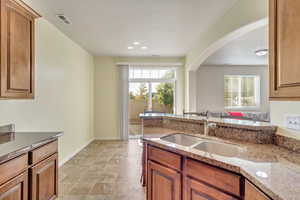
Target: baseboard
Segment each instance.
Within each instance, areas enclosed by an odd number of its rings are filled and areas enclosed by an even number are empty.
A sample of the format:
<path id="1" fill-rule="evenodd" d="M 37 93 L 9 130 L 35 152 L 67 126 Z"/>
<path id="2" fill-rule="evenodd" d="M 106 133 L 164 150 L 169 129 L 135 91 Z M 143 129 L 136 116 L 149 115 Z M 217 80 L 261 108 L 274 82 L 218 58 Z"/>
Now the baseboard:
<path id="1" fill-rule="evenodd" d="M 94 139 L 97 140 L 108 141 L 112 140 L 110 141 L 120 141 L 121 139 L 117 137 L 109 137 L 101 138 L 103 137 L 98 137 Z"/>
<path id="2" fill-rule="evenodd" d="M 82 150 L 87 146 L 93 141 L 96 139 L 91 139 L 91 140 L 87 142 L 87 143 L 83 145 L 74 152 L 61 161 L 59 163 L 59 167 L 60 167 L 65 164 L 65 163 L 71 159 Z"/>

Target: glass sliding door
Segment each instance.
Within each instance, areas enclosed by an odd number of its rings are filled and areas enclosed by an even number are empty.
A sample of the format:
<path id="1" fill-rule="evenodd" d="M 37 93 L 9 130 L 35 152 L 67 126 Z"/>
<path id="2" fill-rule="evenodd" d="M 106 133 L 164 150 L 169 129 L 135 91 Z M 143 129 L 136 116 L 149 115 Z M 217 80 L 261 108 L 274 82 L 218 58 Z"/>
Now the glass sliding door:
<path id="1" fill-rule="evenodd" d="M 131 138 L 140 136 L 142 133 L 142 126 L 139 114 L 146 112 L 169 113 L 175 113 L 175 85 L 176 81 L 175 70 L 173 69 L 160 68 L 156 69 L 140 68 L 130 68 L 129 73 L 129 126 L 129 135 Z"/>
<path id="2" fill-rule="evenodd" d="M 128 111 L 129 115 L 129 136 L 136 136 L 141 135 L 141 121 L 139 117 L 139 114 L 144 112 L 144 111 L 149 109 L 149 83 L 145 82 L 130 82 L 129 85 L 129 107 Z"/>

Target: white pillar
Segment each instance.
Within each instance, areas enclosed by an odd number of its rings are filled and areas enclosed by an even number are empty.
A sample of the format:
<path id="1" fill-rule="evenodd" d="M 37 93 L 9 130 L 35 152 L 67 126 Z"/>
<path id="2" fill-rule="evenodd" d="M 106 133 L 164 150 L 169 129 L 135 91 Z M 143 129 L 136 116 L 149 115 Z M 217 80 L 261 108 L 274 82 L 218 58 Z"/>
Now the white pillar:
<path id="1" fill-rule="evenodd" d="M 186 68 L 185 77 L 185 110 L 189 112 L 196 112 L 197 110 L 197 72 L 195 71 L 191 71 L 187 69 Z"/>

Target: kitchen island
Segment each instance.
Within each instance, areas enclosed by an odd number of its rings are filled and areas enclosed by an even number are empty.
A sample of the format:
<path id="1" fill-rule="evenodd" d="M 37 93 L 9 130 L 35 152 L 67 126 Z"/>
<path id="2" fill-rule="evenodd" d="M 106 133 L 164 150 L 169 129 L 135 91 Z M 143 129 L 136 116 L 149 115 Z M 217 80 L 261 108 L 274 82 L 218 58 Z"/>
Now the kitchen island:
<path id="1" fill-rule="evenodd" d="M 142 127 L 159 127 L 170 130 L 175 130 L 184 133 L 199 135 L 204 135 L 206 130 L 208 135 L 230 139 L 236 139 L 242 141 L 263 144 L 273 144 L 275 141 L 275 135 L 277 127 L 269 123 L 265 122 L 261 122 L 255 121 L 234 119 L 218 118 L 210 118 L 195 116 L 183 115 L 165 114 L 143 113 L 139 115 L 142 120 Z M 213 125 L 213 128 L 206 129 L 209 125 Z"/>
<path id="2" fill-rule="evenodd" d="M 157 138 L 144 138 L 144 169 L 147 188 L 147 194 L 148 200 L 157 199 L 171 199 L 167 197 L 173 196 L 175 200 L 206 199 L 214 199 L 231 200 L 235 199 L 256 200 L 296 200 L 300 199 L 300 154 L 280 147 L 272 144 L 257 144 L 224 139 L 208 136 L 198 136 L 196 140 L 198 141 L 195 145 L 187 144 L 187 139 L 172 140 L 175 142 L 166 141 L 165 137 Z M 206 144 L 206 148 L 201 149 L 196 147 L 204 144 Z M 175 144 L 184 141 L 185 145 Z M 211 149 L 208 144 L 211 144 Z"/>

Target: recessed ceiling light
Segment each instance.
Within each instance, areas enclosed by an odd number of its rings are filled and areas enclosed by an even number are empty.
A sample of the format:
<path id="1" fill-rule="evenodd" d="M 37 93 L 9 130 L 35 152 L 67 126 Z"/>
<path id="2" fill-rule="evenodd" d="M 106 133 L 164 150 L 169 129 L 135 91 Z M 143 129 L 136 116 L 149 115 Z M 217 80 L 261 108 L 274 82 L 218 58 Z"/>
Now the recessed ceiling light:
<path id="1" fill-rule="evenodd" d="M 132 44 L 136 45 L 140 45 L 140 42 L 135 42 Z"/>
<path id="2" fill-rule="evenodd" d="M 146 46 L 142 46 L 141 49 L 143 50 L 147 50 L 149 48 Z"/>
<path id="3" fill-rule="evenodd" d="M 256 50 L 255 53 L 257 56 L 263 56 L 267 55 L 268 51 L 268 49 L 258 49 L 260 50 Z"/>
<path id="4" fill-rule="evenodd" d="M 130 50 L 134 49 L 134 47 L 132 46 L 128 46 L 129 51 Z"/>

